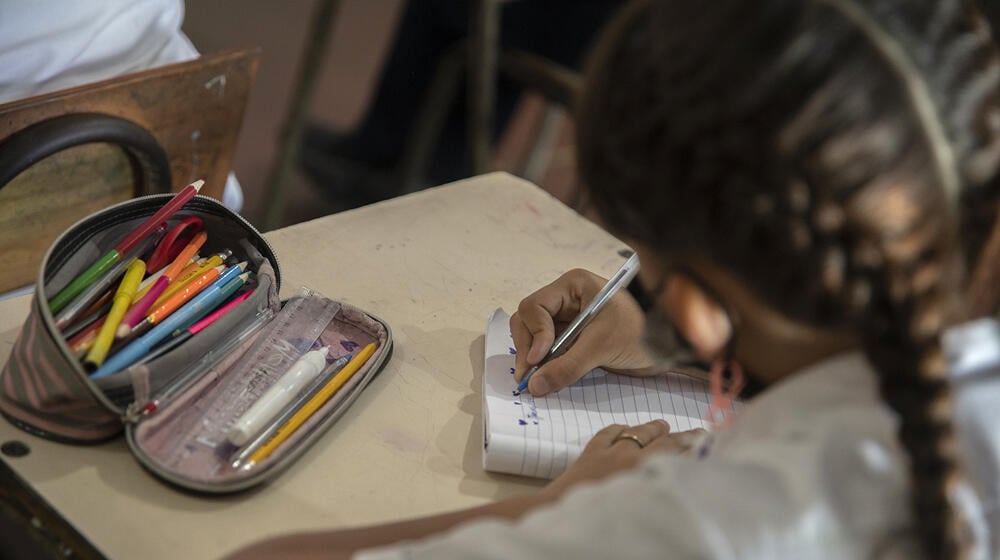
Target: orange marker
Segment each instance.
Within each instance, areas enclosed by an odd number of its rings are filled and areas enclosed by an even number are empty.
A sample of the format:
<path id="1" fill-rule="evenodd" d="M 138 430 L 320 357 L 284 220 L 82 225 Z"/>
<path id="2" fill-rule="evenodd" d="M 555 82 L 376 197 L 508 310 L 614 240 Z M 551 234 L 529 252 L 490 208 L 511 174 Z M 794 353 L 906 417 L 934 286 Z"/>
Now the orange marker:
<path id="1" fill-rule="evenodd" d="M 127 334 L 120 342 L 124 343 L 134 340 L 143 335 L 206 287 L 227 270 L 227 266 L 221 265 L 205 273 L 207 275 L 211 275 L 211 281 L 201 282 L 196 286 L 193 282 L 148 315 Z M 246 270 L 248 262 L 244 261 L 230 268 L 236 268 L 241 272 Z"/>
<path id="2" fill-rule="evenodd" d="M 170 296 L 162 303 L 153 309 L 146 317 L 144 321 L 148 321 L 154 324 L 159 323 L 161 320 L 181 306 L 220 276 L 226 267 L 221 265 L 210 269 L 205 272 L 200 276 L 191 281 L 181 289 Z"/>
<path id="3" fill-rule="evenodd" d="M 133 304 L 126 313 L 119 326 L 115 338 L 120 341 L 130 335 L 136 325 L 140 323 L 170 283 L 176 278 L 179 273 L 190 261 L 207 239 L 207 233 L 199 232 L 164 271 L 157 281 L 151 284 L 137 294 L 133 299 Z"/>
<path id="4" fill-rule="evenodd" d="M 153 304 L 151 308 L 156 308 L 174 294 L 184 287 L 189 283 L 211 269 L 223 264 L 225 260 L 231 256 L 231 251 L 227 251 L 222 252 L 201 260 L 201 262 L 189 264 L 181 273 L 176 280 L 172 281 L 165 290 Z"/>
<path id="5" fill-rule="evenodd" d="M 170 282 L 177 278 L 180 272 L 190 263 L 192 259 L 207 239 L 207 234 L 202 231 L 195 235 L 192 239 L 171 263 L 163 273 L 161 277 L 165 277 Z M 155 285 L 155 283 L 148 286 L 142 291 L 137 294 L 134 300 L 137 301 L 147 294 L 151 288 Z"/>

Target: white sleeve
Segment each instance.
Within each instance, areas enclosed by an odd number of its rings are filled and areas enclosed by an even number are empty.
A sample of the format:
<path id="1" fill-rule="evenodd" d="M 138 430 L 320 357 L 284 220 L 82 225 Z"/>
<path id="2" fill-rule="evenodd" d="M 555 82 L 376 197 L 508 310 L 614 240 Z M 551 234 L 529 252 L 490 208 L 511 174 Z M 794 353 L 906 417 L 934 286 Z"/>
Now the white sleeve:
<path id="1" fill-rule="evenodd" d="M 7 0 L 0 3 L 0 103 L 95 82 L 120 75 L 197 58 L 198 52 L 181 30 L 184 17 L 184 0 L 43 0 Z M 234 175 L 230 174 L 224 190 L 223 204 L 239 212 L 243 203 L 242 190 Z"/>
<path id="2" fill-rule="evenodd" d="M 362 560 L 468 558 L 472 559 L 595 558 L 840 558 L 871 557 L 874 549 L 895 550 L 909 546 L 905 530 L 908 520 L 906 493 L 907 478 L 892 434 L 893 424 L 883 411 L 868 409 L 857 411 L 846 410 L 839 421 L 780 428 L 764 439 L 747 437 L 702 461 L 668 455 L 654 456 L 638 469 L 604 483 L 578 489 L 556 504 L 533 513 L 516 522 L 496 520 L 473 522 L 434 538 L 361 552 L 354 557 Z"/>
<path id="3" fill-rule="evenodd" d="M 10 0 L 0 4 L 0 103 L 101 80 L 122 74 L 195 58 L 199 54 L 181 30 L 184 14 L 183 0 L 102 0 L 98 2 L 81 2 L 77 0 L 47 0 L 41 3 L 31 0 Z"/>

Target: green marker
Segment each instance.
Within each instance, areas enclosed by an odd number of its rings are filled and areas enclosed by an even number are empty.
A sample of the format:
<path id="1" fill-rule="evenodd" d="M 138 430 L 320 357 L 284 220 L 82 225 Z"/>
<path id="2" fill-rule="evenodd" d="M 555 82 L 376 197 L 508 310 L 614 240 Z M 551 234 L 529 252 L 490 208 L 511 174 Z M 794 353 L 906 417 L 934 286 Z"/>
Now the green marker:
<path id="1" fill-rule="evenodd" d="M 53 314 L 60 312 L 64 307 L 90 285 L 107 272 L 121 259 L 121 255 L 114 248 L 106 254 L 64 288 L 53 298 L 49 302 L 50 309 Z"/>

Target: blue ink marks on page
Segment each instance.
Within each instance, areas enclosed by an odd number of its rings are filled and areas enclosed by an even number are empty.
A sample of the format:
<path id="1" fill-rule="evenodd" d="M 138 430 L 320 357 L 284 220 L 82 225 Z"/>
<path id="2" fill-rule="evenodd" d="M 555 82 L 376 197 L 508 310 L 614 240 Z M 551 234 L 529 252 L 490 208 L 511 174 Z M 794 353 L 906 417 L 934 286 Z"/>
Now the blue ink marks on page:
<path id="1" fill-rule="evenodd" d="M 509 354 L 512 355 L 516 355 L 516 349 L 512 347 L 509 347 Z"/>
<path id="2" fill-rule="evenodd" d="M 509 373 L 512 375 L 516 374 L 515 373 L 515 367 L 514 369 L 513 367 L 509 369 Z"/>
<path id="3" fill-rule="evenodd" d="M 352 352 L 359 348 L 361 345 L 353 341 L 348 340 L 344 340 L 339 343 L 347 352 Z"/>
<path id="4" fill-rule="evenodd" d="M 518 420 L 518 425 L 522 426 L 533 425 L 539 425 L 539 421 L 543 419 L 538 414 L 533 398 L 526 398 L 524 403 L 520 400 L 516 400 L 512 403 L 519 406 L 524 404 L 528 405 L 523 412 L 524 417 L 519 419 Z"/>

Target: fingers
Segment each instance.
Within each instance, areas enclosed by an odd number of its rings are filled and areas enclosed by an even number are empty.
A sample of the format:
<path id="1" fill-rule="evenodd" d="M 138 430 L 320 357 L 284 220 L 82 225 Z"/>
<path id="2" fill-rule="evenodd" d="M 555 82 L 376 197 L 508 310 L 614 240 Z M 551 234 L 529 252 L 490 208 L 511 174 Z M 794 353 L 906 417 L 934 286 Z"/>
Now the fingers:
<path id="1" fill-rule="evenodd" d="M 647 447 L 670 433 L 670 424 L 661 418 L 650 422 L 631 427 L 618 424 L 611 425 L 597 432 L 587 446 L 607 447 L 621 445 L 630 445 L 638 448 Z M 621 437 L 624 435 L 635 436 L 638 440 L 628 437 Z"/>
<path id="2" fill-rule="evenodd" d="M 710 433 L 703 429 L 694 429 L 694 430 L 672 433 L 654 440 L 651 444 L 646 447 L 646 451 L 652 453 L 666 451 L 674 453 L 688 453 L 701 449 Z"/>
<path id="3" fill-rule="evenodd" d="M 533 313 L 530 319 L 525 320 L 525 315 L 520 310 L 510 317 L 510 329 L 516 352 L 515 357 L 515 380 L 519 382 L 529 368 L 538 362 L 552 346 L 555 335 L 555 328 L 551 316 L 545 313 L 543 317 Z M 529 356 L 533 357 L 542 356 L 530 361 Z"/>
<path id="4" fill-rule="evenodd" d="M 520 381 L 527 369 L 541 361 L 552 346 L 555 336 L 555 321 L 570 321 L 600 288 L 602 284 L 600 277 L 583 270 L 572 270 L 522 300 L 517 311 L 511 316 L 510 323 L 511 333 L 517 353 L 515 359 L 515 379 Z"/>
<path id="5" fill-rule="evenodd" d="M 625 429 L 612 439 L 612 445 L 630 445 L 639 448 L 644 448 L 649 446 L 655 442 L 660 438 L 669 434 L 670 430 L 670 425 L 664 420 L 658 419 L 650 422 Z"/>
<path id="6" fill-rule="evenodd" d="M 568 350 L 554 358 L 538 369 L 529 381 L 528 390 L 534 396 L 539 397 L 549 393 L 558 391 L 573 384 L 590 371 L 603 365 L 607 353 L 599 350 L 605 346 L 607 342 L 605 334 L 598 328 L 584 329 L 575 342 Z"/>
<path id="7" fill-rule="evenodd" d="M 579 341 L 567 351 L 548 362 L 537 370 L 529 382 L 528 389 L 533 396 L 540 397 L 552 392 L 556 392 L 574 383 L 591 370 L 600 365 L 588 352 L 590 348 L 583 342 Z"/>

